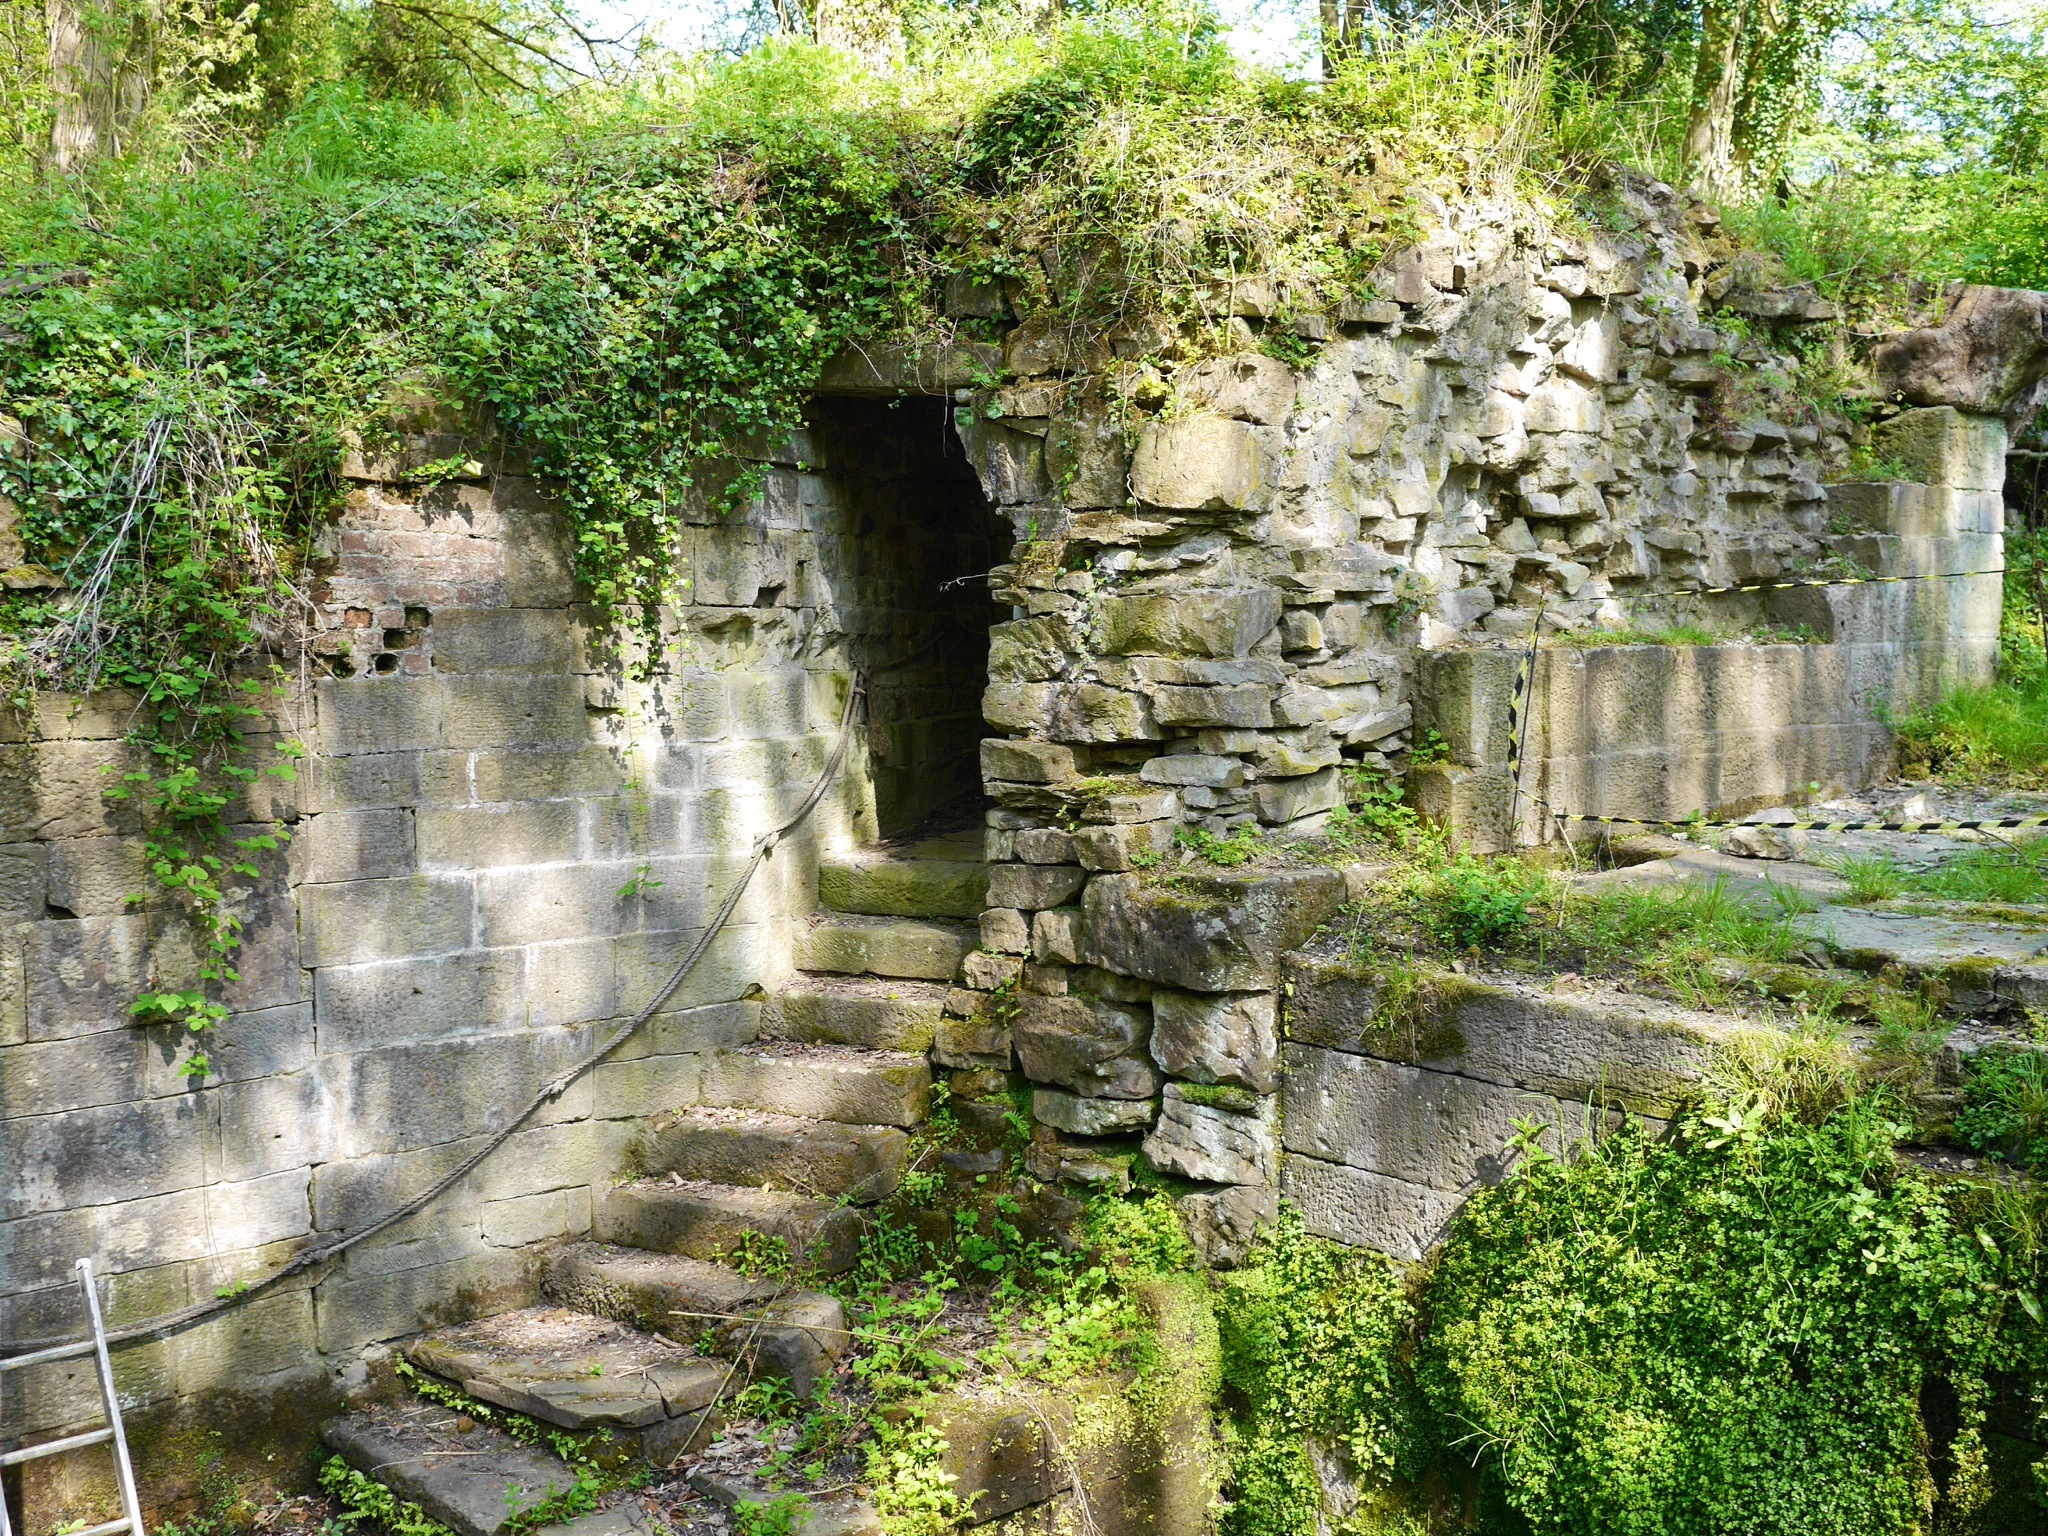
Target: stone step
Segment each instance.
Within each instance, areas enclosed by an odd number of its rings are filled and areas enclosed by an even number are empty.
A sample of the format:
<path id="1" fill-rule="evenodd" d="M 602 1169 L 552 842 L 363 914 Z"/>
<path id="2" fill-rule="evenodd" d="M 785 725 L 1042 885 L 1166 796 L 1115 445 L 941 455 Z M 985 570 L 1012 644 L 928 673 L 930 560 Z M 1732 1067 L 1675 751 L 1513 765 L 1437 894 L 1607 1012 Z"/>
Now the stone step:
<path id="1" fill-rule="evenodd" d="M 932 1082 L 929 1065 L 922 1055 L 827 1046 L 763 1044 L 708 1056 L 698 1102 L 704 1107 L 746 1110 L 863 1126 L 915 1127 L 924 1121 Z"/>
<path id="2" fill-rule="evenodd" d="M 876 1203 L 895 1191 L 905 1163 L 909 1138 L 902 1130 L 879 1125 L 857 1125 L 742 1110 L 691 1109 L 656 1122 L 652 1143 L 639 1159 L 641 1171 L 653 1177 L 674 1172 L 685 1180 L 764 1188 L 778 1188 L 822 1198 L 846 1198 L 858 1203 Z"/>
<path id="3" fill-rule="evenodd" d="M 877 1507 L 854 1491 L 841 1489 L 812 1494 L 799 1489 L 786 1492 L 755 1476 L 706 1467 L 691 1473 L 690 1485 L 712 1502 L 736 1513 L 746 1507 L 772 1506 L 780 1498 L 791 1499 L 791 1517 L 787 1526 L 758 1522 L 753 1528 L 787 1530 L 794 1536 L 882 1536 L 883 1526 Z"/>
<path id="4" fill-rule="evenodd" d="M 784 1241 L 792 1265 L 834 1274 L 853 1266 L 867 1222 L 857 1210 L 830 1201 L 770 1191 L 678 1180 L 671 1176 L 662 1180 L 642 1179 L 608 1191 L 593 1223 L 593 1236 L 603 1242 L 711 1261 L 723 1260 L 741 1249 L 747 1232 Z"/>
<path id="5" fill-rule="evenodd" d="M 693 1439 L 705 1439 L 714 1430 L 717 1401 L 743 1384 L 728 1362 L 708 1357 L 615 1320 L 567 1308 L 542 1305 L 428 1333 L 407 1344 L 405 1354 L 414 1366 L 455 1383 L 474 1398 L 573 1431 L 605 1431 L 637 1441 L 642 1454 L 666 1464 Z"/>
<path id="6" fill-rule="evenodd" d="M 719 1356 L 740 1359 L 751 1377 L 785 1377 L 798 1397 L 807 1399 L 845 1353 L 849 1340 L 841 1301 L 821 1292 L 790 1288 L 782 1282 L 746 1277 L 725 1266 L 689 1257 L 597 1243 L 575 1243 L 552 1253 L 543 1276 L 544 1291 L 557 1301 L 643 1329 L 694 1340 L 708 1333 Z"/>
<path id="7" fill-rule="evenodd" d="M 545 1449 L 524 1444 L 498 1429 L 438 1407 L 416 1404 L 363 1409 L 325 1423 L 320 1436 L 327 1447 L 350 1465 L 461 1536 L 500 1536 L 514 1521 L 554 1495 L 568 1492 L 577 1482 L 576 1470 Z M 626 1500 L 615 1509 L 591 1512 L 566 1523 L 539 1527 L 532 1536 L 654 1536 L 637 1500 Z"/>
<path id="8" fill-rule="evenodd" d="M 947 988 L 935 983 L 847 976 L 798 976 L 762 1004 L 761 1033 L 763 1038 L 925 1054 L 932 1046 L 942 1014 Z"/>
<path id="9" fill-rule="evenodd" d="M 796 966 L 804 971 L 948 982 L 954 979 L 965 956 L 980 946 L 979 928 L 947 922 L 823 912 L 796 928 Z"/>
<path id="10" fill-rule="evenodd" d="M 883 916 L 978 919 L 986 904 L 988 870 L 977 847 L 964 857 L 900 855 L 875 849 L 821 860 L 819 872 L 820 906 L 837 912 Z M 947 846 L 931 850 L 936 854 L 968 852 Z"/>

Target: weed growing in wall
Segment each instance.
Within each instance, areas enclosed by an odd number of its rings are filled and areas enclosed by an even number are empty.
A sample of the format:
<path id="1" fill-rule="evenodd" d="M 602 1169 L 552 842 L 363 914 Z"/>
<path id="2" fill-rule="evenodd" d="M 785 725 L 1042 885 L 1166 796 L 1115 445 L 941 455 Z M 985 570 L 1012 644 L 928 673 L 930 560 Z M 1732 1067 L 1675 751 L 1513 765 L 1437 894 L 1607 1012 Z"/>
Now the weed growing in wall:
<path id="1" fill-rule="evenodd" d="M 417 1505 L 398 1499 L 390 1490 L 361 1473 L 337 1456 L 329 1459 L 321 1468 L 318 1478 L 321 1488 L 339 1501 L 343 1509 L 337 1523 L 347 1531 L 367 1527 L 390 1536 L 454 1536 L 450 1529 L 425 1514 Z"/>
<path id="2" fill-rule="evenodd" d="M 1322 1527 L 1322 1491 L 1310 1443 L 1341 1459 L 1350 1477 L 1372 1489 L 1419 1477 L 1429 1454 L 1418 1416 L 1421 1403 L 1401 1357 L 1416 1320 L 1412 1297 L 1390 1260 L 1310 1236 L 1291 1209 L 1265 1237 L 1250 1264 L 1224 1278 L 1218 1302 L 1224 1384 L 1233 1424 L 1231 1451 L 1235 1482 L 1221 1527 L 1230 1536 L 1315 1536 Z"/>
<path id="3" fill-rule="evenodd" d="M 2037 1174 L 2048 1172 L 2048 1052 L 2021 1046 L 2006 1046 L 1986 1050 L 1968 1059 L 1964 1072 L 1963 1107 L 1956 1117 L 1954 1131 L 1957 1141 L 2011 1166 Z"/>

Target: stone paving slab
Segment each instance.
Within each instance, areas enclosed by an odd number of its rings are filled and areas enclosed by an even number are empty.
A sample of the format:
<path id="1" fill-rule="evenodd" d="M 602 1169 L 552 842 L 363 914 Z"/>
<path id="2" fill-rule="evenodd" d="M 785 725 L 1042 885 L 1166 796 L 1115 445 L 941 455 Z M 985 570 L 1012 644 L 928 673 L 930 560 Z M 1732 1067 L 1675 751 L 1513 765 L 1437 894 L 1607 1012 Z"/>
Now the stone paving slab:
<path id="1" fill-rule="evenodd" d="M 575 1471 L 551 1453 L 519 1442 L 489 1426 L 477 1424 L 465 1432 L 456 1429 L 459 1422 L 471 1422 L 449 1411 L 424 1406 L 411 1410 L 374 1409 L 330 1421 L 321 1430 L 322 1441 L 354 1467 L 463 1536 L 497 1536 L 517 1516 L 574 1485 Z"/>
<path id="2" fill-rule="evenodd" d="M 426 1335 L 407 1346 L 407 1357 L 418 1367 L 456 1382 L 476 1398 L 574 1430 L 606 1428 L 643 1429 L 710 1405 L 728 1382 L 729 1366 L 605 1318 L 563 1308 L 537 1306 Z"/>
<path id="3" fill-rule="evenodd" d="M 739 1248 L 748 1232 L 783 1240 L 793 1261 L 813 1264 L 826 1273 L 840 1273 L 854 1264 L 867 1223 L 858 1210 L 829 1201 L 777 1192 L 671 1179 L 667 1181 L 641 1180 L 611 1189 L 597 1210 L 593 1234 L 600 1241 L 712 1261 L 721 1260 Z"/>
<path id="4" fill-rule="evenodd" d="M 682 1179 L 754 1187 L 772 1187 L 823 1198 L 845 1197 L 862 1205 L 884 1199 L 895 1190 L 907 1159 L 908 1137 L 902 1130 L 884 1126 L 854 1125 L 753 1111 L 699 1109 L 683 1111 L 658 1123 L 639 1167 L 653 1177 L 675 1171 Z"/>
<path id="5" fill-rule="evenodd" d="M 722 1265 L 688 1257 L 600 1243 L 566 1245 L 549 1257 L 544 1283 L 549 1294 L 583 1308 L 651 1330 L 694 1338 L 709 1332 L 721 1357 L 742 1356 L 753 1376 L 784 1376 L 799 1397 L 807 1397 L 845 1351 L 849 1338 L 842 1303 L 825 1293 L 790 1289 L 777 1282 L 748 1278 Z"/>
<path id="6" fill-rule="evenodd" d="M 870 1502 L 848 1489 L 819 1494 L 807 1494 L 790 1527 L 793 1536 L 882 1536 L 883 1526 L 878 1512 Z M 780 1495 L 763 1481 L 748 1474 L 705 1469 L 691 1474 L 690 1485 L 719 1505 L 731 1510 L 747 1504 L 770 1504 Z"/>

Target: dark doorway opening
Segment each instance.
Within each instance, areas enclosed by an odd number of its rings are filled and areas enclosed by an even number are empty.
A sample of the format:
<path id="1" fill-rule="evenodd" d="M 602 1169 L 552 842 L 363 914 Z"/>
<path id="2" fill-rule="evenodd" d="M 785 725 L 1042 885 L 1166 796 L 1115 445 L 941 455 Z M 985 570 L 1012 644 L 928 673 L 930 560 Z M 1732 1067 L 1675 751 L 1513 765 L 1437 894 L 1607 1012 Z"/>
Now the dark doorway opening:
<path id="1" fill-rule="evenodd" d="M 870 676 L 867 745 L 879 833 L 889 839 L 912 828 L 980 820 L 979 746 L 990 628 L 1010 615 L 991 601 L 986 573 L 1009 555 L 1009 526 L 988 506 L 953 428 L 949 403 L 938 397 L 869 398 L 820 396 L 814 402 L 808 433 L 819 505 L 806 507 L 824 592 L 834 609 L 826 623 Z"/>

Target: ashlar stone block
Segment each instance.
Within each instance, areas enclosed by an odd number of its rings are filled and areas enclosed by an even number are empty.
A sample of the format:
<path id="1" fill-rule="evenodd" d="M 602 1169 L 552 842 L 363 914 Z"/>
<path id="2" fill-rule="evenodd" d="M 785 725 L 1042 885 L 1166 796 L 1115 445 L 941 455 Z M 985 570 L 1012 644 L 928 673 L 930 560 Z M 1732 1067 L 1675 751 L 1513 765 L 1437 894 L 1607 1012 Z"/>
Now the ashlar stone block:
<path id="1" fill-rule="evenodd" d="M 1147 1156 L 1161 1168 L 1204 1182 L 1243 1185 L 1274 1184 L 1278 1171 L 1278 1099 L 1225 1088 L 1202 1089 L 1169 1082 L 1165 1088 L 1158 1122 L 1143 1144 Z"/>
<path id="2" fill-rule="evenodd" d="M 1169 510 L 1204 511 L 1262 510 L 1270 501 L 1277 467 L 1258 428 L 1242 422 L 1216 417 L 1192 416 L 1169 422 L 1153 422 L 1143 428 L 1133 462 L 1131 482 L 1139 502 Z"/>
<path id="3" fill-rule="evenodd" d="M 1275 994 L 1268 992 L 1197 994 L 1160 987 L 1153 994 L 1154 1026 L 1151 1044 L 1152 1057 L 1167 1074 L 1205 1084 L 1236 1084 L 1263 1094 L 1275 1092 L 1280 1084 Z"/>
<path id="4" fill-rule="evenodd" d="M 1055 998 L 1024 994 L 1014 1029 L 1016 1048 L 1025 1073 L 1035 1082 L 1065 1087 L 1086 1097 L 1142 1099 L 1157 1093 L 1160 1079 L 1144 1049 L 1150 1026 L 1149 1017 L 1139 1008 L 1072 997 Z"/>

